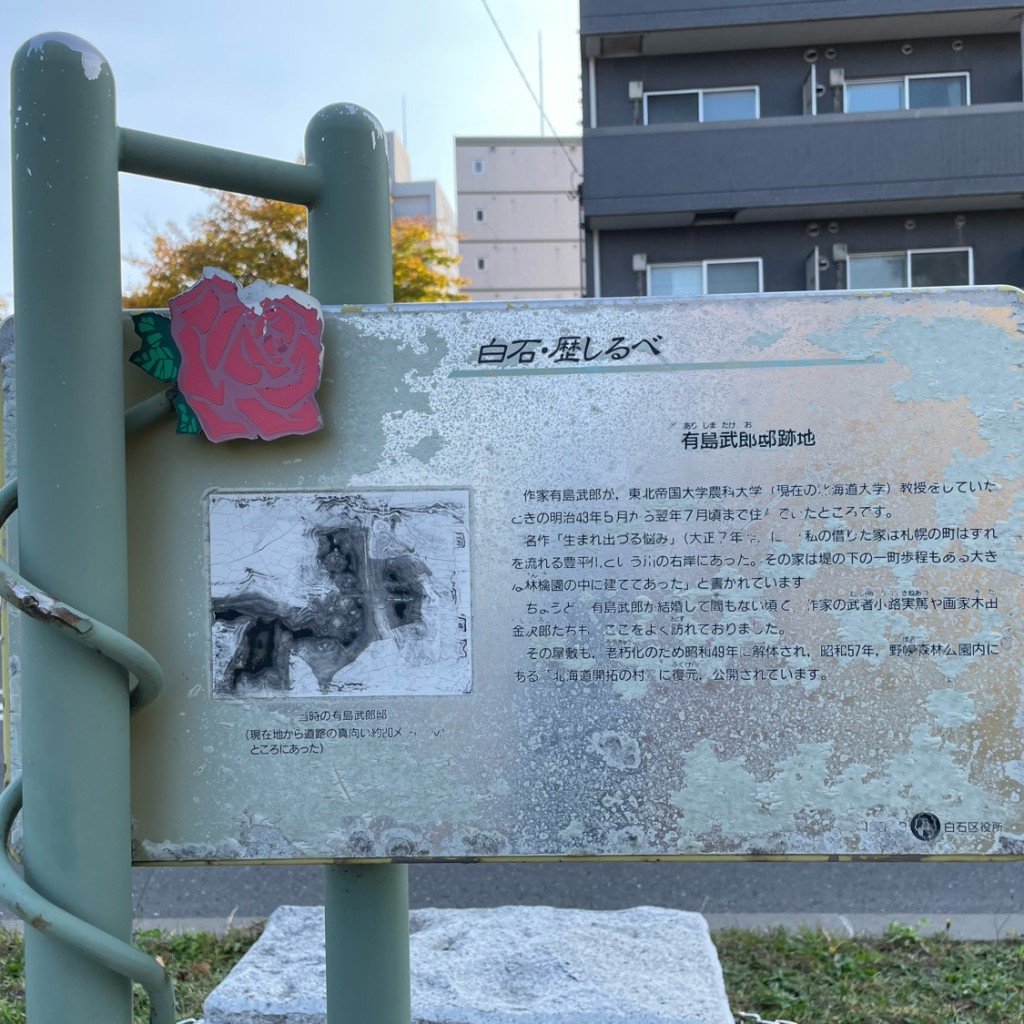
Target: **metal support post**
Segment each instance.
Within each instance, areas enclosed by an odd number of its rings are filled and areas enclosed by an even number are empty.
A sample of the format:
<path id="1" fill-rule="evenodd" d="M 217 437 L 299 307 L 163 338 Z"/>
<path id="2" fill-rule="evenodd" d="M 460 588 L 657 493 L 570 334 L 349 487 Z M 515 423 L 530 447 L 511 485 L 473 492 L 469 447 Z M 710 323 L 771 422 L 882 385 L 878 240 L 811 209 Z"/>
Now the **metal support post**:
<path id="1" fill-rule="evenodd" d="M 306 163 L 320 172 L 321 194 L 309 211 L 310 292 L 324 304 L 380 303 L 392 300 L 389 188 L 385 136 L 378 122 L 362 108 L 344 104 L 326 107 L 312 118 L 306 133 Z M 325 908 L 328 1024 L 409 1024 L 411 1015 L 409 986 L 408 868 L 404 865 L 383 864 L 355 866 L 335 865 L 326 867 Z"/>
<path id="2" fill-rule="evenodd" d="M 19 568 L 41 588 L 122 631 L 127 625 L 125 483 L 118 206 L 118 148 L 113 77 L 103 57 L 91 45 L 70 35 L 38 36 L 19 49 L 12 68 L 12 134 L 15 286 L 17 298 L 18 461 L 20 477 Z M 114 936 L 128 941 L 131 929 L 128 685 L 124 669 L 26 616 L 22 654 L 23 829 L 26 879 L 41 895 Z M 26 990 L 28 1018 L 35 1024 L 64 1024 L 68 1021 L 131 1022 L 131 986 L 129 980 L 32 927 L 26 930 Z"/>
<path id="3" fill-rule="evenodd" d="M 354 1024 L 371 1021 L 375 1024 L 408 1024 L 411 1018 L 410 991 L 408 869 L 404 864 L 370 864 L 366 865 L 332 865 L 325 869 L 325 917 L 326 939 L 327 1024 Z"/>
<path id="4" fill-rule="evenodd" d="M 378 121 L 365 109 L 351 104 L 333 104 L 322 109 L 311 120 L 304 135 L 307 166 L 319 173 L 319 196 L 310 206 L 308 217 L 310 278 L 310 292 L 323 304 L 387 303 L 393 299 L 388 166 L 385 135 Z"/>

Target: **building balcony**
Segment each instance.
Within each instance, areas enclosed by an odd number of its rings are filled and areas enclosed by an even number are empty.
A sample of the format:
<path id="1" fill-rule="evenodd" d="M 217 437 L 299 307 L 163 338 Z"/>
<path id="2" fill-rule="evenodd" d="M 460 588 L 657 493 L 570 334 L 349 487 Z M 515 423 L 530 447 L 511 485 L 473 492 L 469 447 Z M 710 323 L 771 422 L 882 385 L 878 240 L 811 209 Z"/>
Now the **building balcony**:
<path id="1" fill-rule="evenodd" d="M 657 227 L 817 218 L 1024 207 L 1024 102 L 968 107 L 870 113 L 769 118 L 753 121 L 590 129 L 584 135 L 585 180 L 583 190 L 583 214 L 589 229 Z"/>
<path id="2" fill-rule="evenodd" d="M 1018 32 L 1024 4 L 975 0 L 793 0 L 769 3 L 746 0 L 679 0 L 667 6 L 662 0 L 580 0 L 580 25 L 585 57 L 612 57 L 801 45 L 991 33 Z"/>

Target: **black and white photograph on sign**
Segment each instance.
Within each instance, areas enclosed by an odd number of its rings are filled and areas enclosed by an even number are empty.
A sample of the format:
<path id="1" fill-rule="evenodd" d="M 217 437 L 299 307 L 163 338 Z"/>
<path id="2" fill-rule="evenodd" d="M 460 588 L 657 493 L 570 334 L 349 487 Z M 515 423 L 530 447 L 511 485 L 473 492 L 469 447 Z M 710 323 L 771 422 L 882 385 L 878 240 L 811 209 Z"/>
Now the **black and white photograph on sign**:
<path id="1" fill-rule="evenodd" d="M 209 531 L 213 694 L 223 698 L 270 698 L 345 695 L 456 695 L 471 689 L 468 491 L 214 493 L 209 494 Z"/>

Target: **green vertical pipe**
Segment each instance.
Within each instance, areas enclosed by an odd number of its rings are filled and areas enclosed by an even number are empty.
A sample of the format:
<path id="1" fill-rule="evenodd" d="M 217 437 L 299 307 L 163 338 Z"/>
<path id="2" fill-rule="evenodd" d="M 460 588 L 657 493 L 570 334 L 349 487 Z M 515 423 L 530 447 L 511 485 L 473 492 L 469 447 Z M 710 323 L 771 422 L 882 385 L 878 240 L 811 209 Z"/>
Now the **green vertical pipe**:
<path id="1" fill-rule="evenodd" d="M 103 57 L 91 45 L 70 35 L 37 36 L 19 49 L 12 66 L 12 127 L 14 278 L 18 318 L 16 344 L 20 570 L 38 586 L 118 629 L 126 629 L 126 541 L 118 203 L 118 147 L 113 76 Z M 42 896 L 118 938 L 130 939 L 131 923 L 128 691 L 123 669 L 28 617 L 22 623 L 22 742 L 24 789 L 23 834 L 26 879 Z M 31 927 L 26 935 L 26 995 L 28 1019 L 35 1024 L 64 1024 L 72 1020 L 130 1024 L 130 981 Z"/>
<path id="2" fill-rule="evenodd" d="M 326 940 L 327 1024 L 409 1024 L 411 1016 L 409 944 L 408 869 L 406 865 L 369 864 L 365 865 L 332 865 L 325 868 L 325 918 Z"/>
<path id="3" fill-rule="evenodd" d="M 308 224 L 309 238 L 310 292 L 323 304 L 390 303 L 393 295 L 390 232 L 390 201 L 386 138 L 378 121 L 367 110 L 352 104 L 334 104 L 320 110 L 310 121 L 305 134 L 306 163 L 320 172 L 320 196 L 309 210 Z"/>
<path id="4" fill-rule="evenodd" d="M 392 299 L 389 179 L 384 131 L 374 117 L 358 106 L 339 104 L 324 108 L 310 121 L 306 134 L 306 161 L 321 173 L 321 195 L 309 211 L 310 292 L 324 304 L 386 303 Z M 406 865 L 335 865 L 326 867 L 325 908 L 327 987 L 327 1024 L 410 1024 L 408 873 Z"/>

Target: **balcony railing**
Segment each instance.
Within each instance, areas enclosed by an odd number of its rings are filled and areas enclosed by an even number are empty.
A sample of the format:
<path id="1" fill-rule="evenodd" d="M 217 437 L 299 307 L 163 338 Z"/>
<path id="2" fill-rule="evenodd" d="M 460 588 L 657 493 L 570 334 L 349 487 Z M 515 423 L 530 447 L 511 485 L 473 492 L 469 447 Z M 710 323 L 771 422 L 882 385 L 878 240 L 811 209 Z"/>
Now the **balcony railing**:
<path id="1" fill-rule="evenodd" d="M 938 208 L 1013 193 L 1016 201 L 1024 190 L 1024 102 L 959 108 L 775 118 L 753 121 L 592 129 L 584 134 L 585 183 L 583 193 L 583 213 L 590 226 L 625 227 L 688 224 L 696 214 L 718 213 L 746 220 L 777 220 L 844 207 L 866 215 L 931 204 Z"/>

